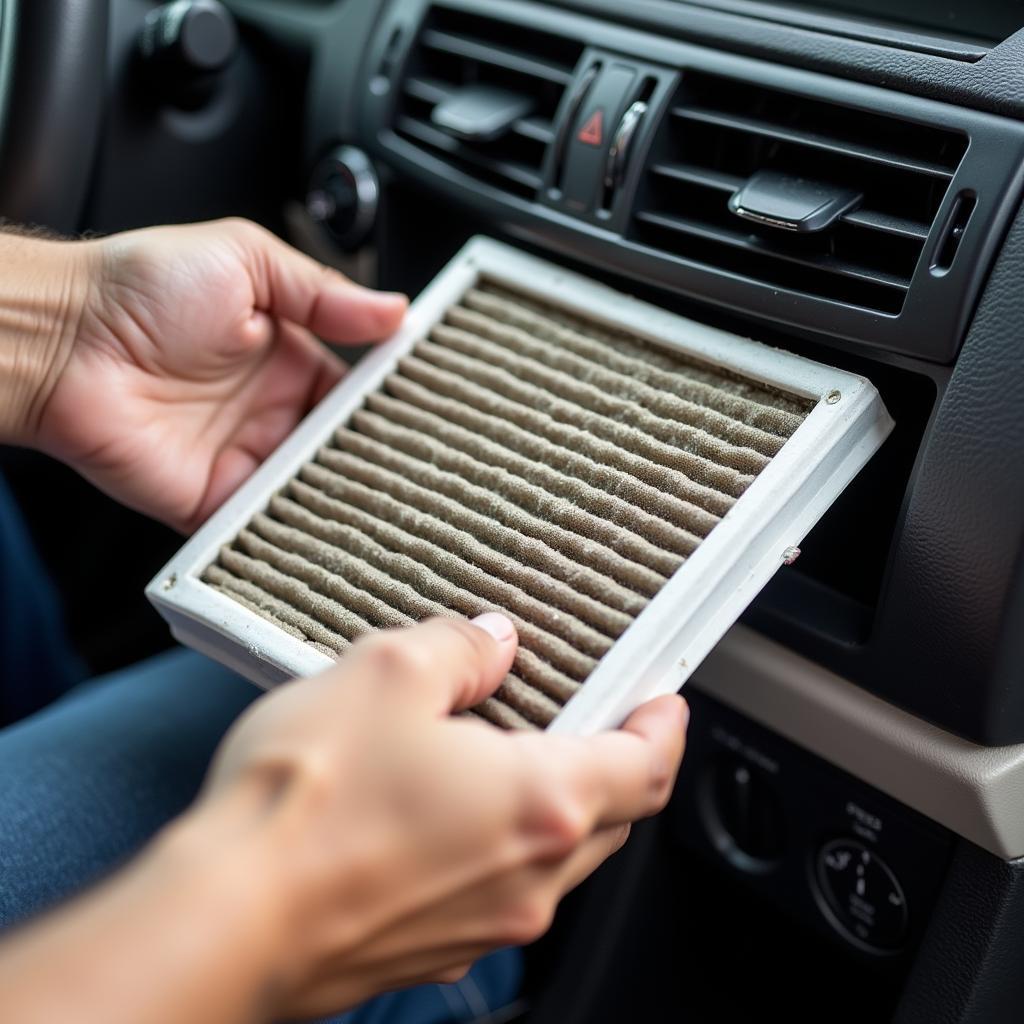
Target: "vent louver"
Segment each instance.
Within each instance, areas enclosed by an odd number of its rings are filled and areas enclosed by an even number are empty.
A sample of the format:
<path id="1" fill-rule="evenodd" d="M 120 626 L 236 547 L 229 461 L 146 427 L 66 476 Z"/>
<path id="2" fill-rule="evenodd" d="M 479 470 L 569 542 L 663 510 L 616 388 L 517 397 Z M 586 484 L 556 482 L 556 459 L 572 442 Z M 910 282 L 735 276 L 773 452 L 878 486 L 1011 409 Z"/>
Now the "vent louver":
<path id="1" fill-rule="evenodd" d="M 899 314 L 938 209 L 967 146 L 967 136 L 715 75 L 688 72 L 659 129 L 635 209 L 631 232 L 636 241 L 661 251 L 777 287 L 892 314 Z M 770 171 L 858 193 L 862 199 L 823 231 L 802 233 L 749 223 L 730 211 L 728 201 L 755 173 Z"/>
<path id="2" fill-rule="evenodd" d="M 436 6 L 429 12 L 405 68 L 394 123 L 396 133 L 421 148 L 425 148 L 475 178 L 519 195 L 532 197 L 539 191 L 546 149 L 554 139 L 554 118 L 583 48 L 578 42 L 461 11 Z M 474 87 L 495 91 L 512 104 L 520 101 L 525 111 L 488 138 L 466 138 L 439 126 L 434 112 Z"/>

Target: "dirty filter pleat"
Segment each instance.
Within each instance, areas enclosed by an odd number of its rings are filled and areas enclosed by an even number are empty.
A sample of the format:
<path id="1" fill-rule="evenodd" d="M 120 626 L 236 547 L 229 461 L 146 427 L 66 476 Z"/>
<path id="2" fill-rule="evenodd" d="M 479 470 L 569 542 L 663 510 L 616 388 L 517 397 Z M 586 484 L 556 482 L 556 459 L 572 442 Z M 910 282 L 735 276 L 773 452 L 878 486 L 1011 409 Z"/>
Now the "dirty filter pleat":
<path id="1" fill-rule="evenodd" d="M 521 639 L 513 669 L 496 693 L 472 711 L 505 729 L 547 726 L 656 592 L 696 549 L 805 418 L 809 403 L 515 292 L 491 280 L 470 289 L 324 446 L 240 533 L 203 575 L 207 584 L 294 636 L 338 658 L 357 637 L 375 629 L 406 625 L 431 615 L 471 616 L 498 609 L 512 617 Z"/>

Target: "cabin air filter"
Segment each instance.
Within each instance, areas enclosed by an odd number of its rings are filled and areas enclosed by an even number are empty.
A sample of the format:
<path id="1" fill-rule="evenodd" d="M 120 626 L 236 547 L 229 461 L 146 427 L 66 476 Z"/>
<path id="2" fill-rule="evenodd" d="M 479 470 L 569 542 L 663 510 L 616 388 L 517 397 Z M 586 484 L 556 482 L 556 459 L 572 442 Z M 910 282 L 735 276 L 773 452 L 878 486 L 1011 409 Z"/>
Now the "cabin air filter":
<path id="1" fill-rule="evenodd" d="M 514 619 L 522 642 L 511 675 L 476 713 L 501 726 L 585 733 L 616 725 L 640 702 L 679 687 L 884 440 L 893 424 L 868 380 L 667 313 L 486 238 L 468 244 L 413 304 L 400 333 L 368 355 L 162 571 L 147 590 L 178 638 L 264 686 L 324 669 L 362 633 L 440 614 L 470 617 L 497 608 Z"/>

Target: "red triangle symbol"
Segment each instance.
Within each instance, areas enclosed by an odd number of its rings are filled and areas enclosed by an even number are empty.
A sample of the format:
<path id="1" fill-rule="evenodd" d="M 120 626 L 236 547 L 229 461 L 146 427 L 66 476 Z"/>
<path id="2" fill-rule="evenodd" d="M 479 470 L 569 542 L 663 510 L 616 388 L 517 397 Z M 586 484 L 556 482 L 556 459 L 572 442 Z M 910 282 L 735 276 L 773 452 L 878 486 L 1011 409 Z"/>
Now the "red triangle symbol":
<path id="1" fill-rule="evenodd" d="M 603 130 L 603 110 L 599 108 L 594 111 L 580 130 L 577 136 L 578 141 L 585 144 L 595 146 L 600 146 L 602 142 Z"/>

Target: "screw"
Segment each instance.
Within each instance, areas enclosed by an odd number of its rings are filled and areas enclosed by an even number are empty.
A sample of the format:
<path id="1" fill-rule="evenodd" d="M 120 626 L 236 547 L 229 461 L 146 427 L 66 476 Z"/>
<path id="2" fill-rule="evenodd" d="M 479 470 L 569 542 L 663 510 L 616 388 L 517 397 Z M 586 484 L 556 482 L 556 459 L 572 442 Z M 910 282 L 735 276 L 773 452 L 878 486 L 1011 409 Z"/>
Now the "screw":
<path id="1" fill-rule="evenodd" d="M 782 555 L 783 561 L 785 565 L 791 565 L 797 560 L 801 553 L 801 549 L 796 546 L 789 546 L 784 549 Z"/>
<path id="2" fill-rule="evenodd" d="M 826 404 L 835 405 L 840 401 L 842 396 L 840 390 L 831 390 L 825 397 Z"/>

